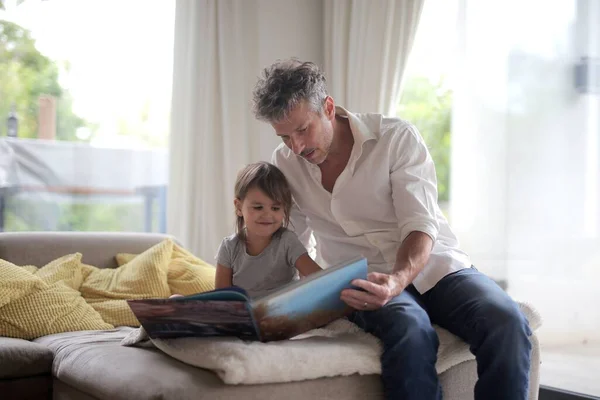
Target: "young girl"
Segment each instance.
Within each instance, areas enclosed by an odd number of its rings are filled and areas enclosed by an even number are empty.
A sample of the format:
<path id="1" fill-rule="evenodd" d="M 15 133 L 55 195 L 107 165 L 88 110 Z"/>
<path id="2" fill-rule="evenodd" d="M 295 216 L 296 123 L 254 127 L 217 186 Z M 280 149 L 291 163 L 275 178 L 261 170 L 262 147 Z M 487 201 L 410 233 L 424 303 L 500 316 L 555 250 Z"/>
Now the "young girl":
<path id="1" fill-rule="evenodd" d="M 234 205 L 237 220 L 236 233 L 223 239 L 216 256 L 217 264 L 215 283 L 216 288 L 235 286 L 243 288 L 254 298 L 261 297 L 298 278 L 298 272 L 305 277 L 322 269 L 312 260 L 295 234 L 287 229 L 292 202 L 291 190 L 283 173 L 274 165 L 264 162 L 258 162 L 247 166 L 239 173 L 236 181 Z"/>

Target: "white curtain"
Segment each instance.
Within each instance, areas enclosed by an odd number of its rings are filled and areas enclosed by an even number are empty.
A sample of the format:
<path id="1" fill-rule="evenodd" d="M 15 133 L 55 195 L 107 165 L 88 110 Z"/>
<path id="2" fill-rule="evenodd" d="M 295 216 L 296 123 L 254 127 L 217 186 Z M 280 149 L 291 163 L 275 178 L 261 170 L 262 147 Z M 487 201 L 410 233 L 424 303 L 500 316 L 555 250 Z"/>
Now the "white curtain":
<path id="1" fill-rule="evenodd" d="M 326 0 L 324 4 L 324 29 L 325 49 L 324 68 L 328 81 L 328 88 L 336 103 L 356 112 L 378 112 L 390 115 L 394 114 L 401 88 L 402 78 L 415 35 L 423 6 L 424 0 Z"/>
<path id="2" fill-rule="evenodd" d="M 323 51 L 320 16 L 323 8 L 321 0 L 183 0 L 177 0 L 176 7 L 175 38 L 170 147 L 170 175 L 168 195 L 167 230 L 195 254 L 211 263 L 223 237 L 231 234 L 234 229 L 233 202 L 233 187 L 237 172 L 243 165 L 259 160 L 269 160 L 272 152 L 280 141 L 267 124 L 255 120 L 251 110 L 252 90 L 262 69 L 277 60 L 295 56 L 320 63 Z"/>
<path id="3" fill-rule="evenodd" d="M 259 140 L 251 140 L 259 130 L 251 112 L 252 84 L 259 72 L 256 48 L 257 35 L 247 34 L 257 30 L 256 1 L 217 0 L 181 0 L 177 2 L 176 14 L 170 149 L 170 179 L 168 195 L 168 232 L 174 235 L 194 253 L 211 263 L 222 238 L 233 232 L 233 188 L 237 170 L 245 164 L 258 158 Z"/>
<path id="4" fill-rule="evenodd" d="M 539 336 L 544 344 L 575 344 L 599 338 L 600 313 L 588 310 L 590 304 L 600 304 L 598 281 L 600 277 L 600 122 L 600 96 L 594 74 L 597 64 L 590 63 L 591 69 L 577 77 L 575 73 L 583 66 L 582 59 L 597 60 L 600 56 L 600 33 L 597 22 L 600 18 L 600 2 L 593 0 L 572 0 L 559 2 L 550 10 L 543 0 L 511 0 L 491 5 L 477 0 L 463 0 L 460 15 L 460 52 L 455 83 L 453 116 L 450 218 L 454 229 L 477 268 L 495 278 L 507 280 L 509 292 L 513 297 L 533 303 L 545 318 Z M 540 10 L 544 11 L 542 22 L 531 30 L 531 21 L 539 17 Z M 580 87 L 586 76 L 590 87 Z M 505 33 L 507 20 L 511 21 L 510 32 Z"/>

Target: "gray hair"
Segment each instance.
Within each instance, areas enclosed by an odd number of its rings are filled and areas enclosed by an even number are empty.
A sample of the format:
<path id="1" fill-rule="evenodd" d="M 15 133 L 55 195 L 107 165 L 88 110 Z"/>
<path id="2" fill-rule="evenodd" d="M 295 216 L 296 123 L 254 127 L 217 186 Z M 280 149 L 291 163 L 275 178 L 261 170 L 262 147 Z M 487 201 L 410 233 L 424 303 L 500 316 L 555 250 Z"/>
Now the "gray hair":
<path id="1" fill-rule="evenodd" d="M 264 70 L 255 87 L 253 94 L 253 110 L 257 119 L 269 122 L 276 122 L 286 119 L 290 111 L 304 100 L 308 103 L 312 110 L 320 114 L 327 95 L 326 79 L 317 65 L 311 62 L 302 62 L 296 59 L 282 61 L 278 61 Z"/>

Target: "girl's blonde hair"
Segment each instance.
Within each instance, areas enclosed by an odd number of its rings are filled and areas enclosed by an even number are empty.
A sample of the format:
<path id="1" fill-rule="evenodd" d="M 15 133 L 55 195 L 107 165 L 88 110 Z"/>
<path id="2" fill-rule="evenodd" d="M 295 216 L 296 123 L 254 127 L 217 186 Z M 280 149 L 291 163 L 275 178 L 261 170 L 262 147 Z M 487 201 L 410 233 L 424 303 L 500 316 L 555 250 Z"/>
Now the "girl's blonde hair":
<path id="1" fill-rule="evenodd" d="M 265 162 L 256 162 L 258 163 L 249 164 L 238 173 L 234 190 L 235 198 L 241 202 L 244 200 L 249 190 L 253 188 L 258 188 L 274 201 L 280 203 L 284 213 L 283 228 L 288 227 L 292 202 L 292 197 L 290 188 L 284 175 L 279 168 L 272 164 Z M 241 240 L 246 240 L 244 217 L 236 214 L 236 233 Z"/>

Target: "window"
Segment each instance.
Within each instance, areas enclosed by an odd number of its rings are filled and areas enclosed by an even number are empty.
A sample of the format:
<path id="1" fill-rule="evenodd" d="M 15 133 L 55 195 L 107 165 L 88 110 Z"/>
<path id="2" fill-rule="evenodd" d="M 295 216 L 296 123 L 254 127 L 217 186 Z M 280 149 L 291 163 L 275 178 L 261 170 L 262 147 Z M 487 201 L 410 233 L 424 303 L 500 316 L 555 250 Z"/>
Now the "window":
<path id="1" fill-rule="evenodd" d="M 440 185 L 439 199 L 463 248 L 480 271 L 505 284 L 509 294 L 518 300 L 529 302 L 541 313 L 544 323 L 537 333 L 542 345 L 541 383 L 546 386 L 599 397 L 600 387 L 596 376 L 600 366 L 600 294 L 597 283 L 600 276 L 600 156 L 600 93 L 597 74 L 600 69 L 600 36 L 596 27 L 600 14 L 600 3 L 594 0 L 573 0 L 558 2 L 551 7 L 541 0 L 490 2 L 462 0 L 452 12 L 450 2 L 426 1 L 410 62 L 398 115 L 414 123 L 421 130 L 436 163 Z"/>
<path id="2" fill-rule="evenodd" d="M 450 166 L 452 101 L 453 95 L 450 78 L 455 58 L 455 40 L 456 20 L 451 17 L 457 13 L 457 1 L 432 0 L 425 2 L 412 50 L 409 59 L 397 112 L 398 116 L 412 123 L 418 128 L 428 147 L 436 166 L 438 185 L 438 197 L 441 207 L 447 213 L 450 191 Z"/>
<path id="3" fill-rule="evenodd" d="M 167 151 L 171 93 L 174 9 L 173 2 L 50 0 L 3 0 L 0 12 L 0 176 L 0 231 L 45 230 L 164 231 L 166 218 L 165 202 L 168 165 Z"/>

